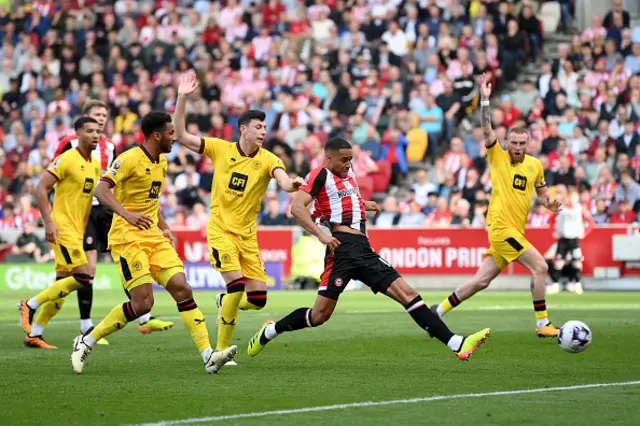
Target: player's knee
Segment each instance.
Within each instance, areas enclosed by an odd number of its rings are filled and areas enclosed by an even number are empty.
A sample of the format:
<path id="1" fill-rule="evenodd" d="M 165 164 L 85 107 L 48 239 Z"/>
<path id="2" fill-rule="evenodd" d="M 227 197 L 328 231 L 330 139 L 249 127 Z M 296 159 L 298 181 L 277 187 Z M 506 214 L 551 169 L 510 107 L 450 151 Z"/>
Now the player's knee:
<path id="1" fill-rule="evenodd" d="M 579 271 L 581 271 L 583 266 L 582 261 L 574 260 L 571 264 L 573 268 Z"/>
<path id="2" fill-rule="evenodd" d="M 85 287 L 91 286 L 93 283 L 94 276 L 90 274 L 84 273 L 73 273 L 73 276 L 76 281 Z"/>
<path id="3" fill-rule="evenodd" d="M 540 276 L 545 276 L 548 274 L 549 268 L 546 262 L 542 261 L 535 263 L 533 267 L 531 272 L 535 275 Z"/>
<path id="4" fill-rule="evenodd" d="M 560 271 L 564 268 L 565 264 L 565 261 L 563 260 L 556 260 L 554 264 L 555 268 L 556 269 Z"/>
<path id="5" fill-rule="evenodd" d="M 332 310 L 319 308 L 314 308 L 311 312 L 311 325 L 314 327 L 318 327 L 326 322 L 330 319 L 332 314 Z"/>
<path id="6" fill-rule="evenodd" d="M 137 295 L 132 299 L 131 304 L 137 316 L 140 316 L 149 313 L 152 309 L 154 304 L 154 300 L 153 293 L 150 292 L 149 294 Z"/>
<path id="7" fill-rule="evenodd" d="M 191 286 L 186 283 L 185 284 L 185 285 L 179 287 L 174 290 L 172 294 L 173 298 L 177 301 L 182 301 L 192 299 L 193 297 Z"/>
<path id="8" fill-rule="evenodd" d="M 267 302 L 267 291 L 253 291 L 251 292 L 247 292 L 247 301 L 255 306 L 258 310 L 262 309 L 266 306 Z"/>

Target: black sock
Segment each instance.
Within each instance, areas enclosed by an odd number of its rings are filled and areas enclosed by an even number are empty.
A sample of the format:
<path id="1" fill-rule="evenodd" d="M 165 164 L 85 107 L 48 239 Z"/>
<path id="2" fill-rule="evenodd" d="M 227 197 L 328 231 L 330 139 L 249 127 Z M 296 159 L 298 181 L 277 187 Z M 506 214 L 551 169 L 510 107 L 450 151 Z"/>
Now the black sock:
<path id="1" fill-rule="evenodd" d="M 571 266 L 569 274 L 569 280 L 572 282 L 576 282 L 576 283 L 581 281 L 581 270 Z"/>
<path id="2" fill-rule="evenodd" d="M 286 332 L 294 331 L 310 327 L 314 327 L 314 325 L 311 321 L 311 308 L 299 308 L 275 323 L 275 331 L 279 334 Z M 266 339 L 263 334 L 261 337 L 261 343 L 266 343 Z"/>
<path id="3" fill-rule="evenodd" d="M 92 284 L 87 286 L 84 286 L 78 289 L 77 292 L 78 303 L 80 314 L 80 319 L 82 320 L 91 318 L 91 312 L 93 296 L 93 288 Z"/>
<path id="4" fill-rule="evenodd" d="M 441 319 L 428 308 L 420 296 L 419 295 L 406 305 L 405 308 L 414 321 L 424 330 L 429 332 L 433 336 L 445 344 L 447 344 L 454 335 L 448 328 Z"/>

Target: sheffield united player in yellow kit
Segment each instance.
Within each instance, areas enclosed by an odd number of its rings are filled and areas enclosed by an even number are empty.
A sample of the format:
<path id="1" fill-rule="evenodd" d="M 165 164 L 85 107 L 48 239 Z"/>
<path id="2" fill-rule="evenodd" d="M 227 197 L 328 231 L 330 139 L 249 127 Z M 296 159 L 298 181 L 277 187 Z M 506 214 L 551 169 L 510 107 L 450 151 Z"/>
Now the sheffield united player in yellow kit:
<path id="1" fill-rule="evenodd" d="M 260 310 L 267 302 L 266 273 L 257 241 L 256 219 L 269 182 L 274 178 L 286 192 L 296 191 L 304 181 L 300 178 L 290 179 L 281 160 L 272 153 L 262 148 L 266 133 L 265 113 L 251 110 L 244 113 L 237 119 L 241 137 L 237 143 L 211 138 L 202 138 L 187 133 L 185 129 L 185 109 L 186 99 L 198 86 L 195 74 L 189 72 L 179 84 L 175 115 L 177 139 L 181 144 L 210 158 L 213 162 L 215 171 L 212 186 L 210 216 L 207 231 L 210 261 L 214 268 L 222 274 L 227 290 L 226 295 L 219 295 L 217 301 L 219 312 L 217 350 L 223 350 L 229 346 L 237 320 L 239 310 Z"/>
<path id="2" fill-rule="evenodd" d="M 523 128 L 511 129 L 506 143 L 507 151 L 502 148 L 492 129 L 489 102 L 491 87 L 483 75 L 481 82 L 481 107 L 483 128 L 490 166 L 492 192 L 487 219 L 490 248 L 485 254 L 485 259 L 474 277 L 460 286 L 446 299 L 439 305 L 431 307 L 441 316 L 465 300 L 487 287 L 495 277 L 512 262 L 516 261 L 528 269 L 533 274 L 532 283 L 533 302 L 536 319 L 536 332 L 539 337 L 554 337 L 558 335 L 558 330 L 548 319 L 545 298 L 545 284 L 548 267 L 544 258 L 540 253 L 524 236 L 525 226 L 532 203 L 534 191 L 547 209 L 554 212 L 558 211 L 561 205 L 558 201 L 550 200 L 544 177 L 543 167 L 539 160 L 526 154 L 529 137 L 528 131 Z"/>
<path id="3" fill-rule="evenodd" d="M 89 117 L 82 117 L 75 122 L 74 127 L 79 140 L 78 147 L 59 155 L 42 175 L 36 189 L 36 195 L 40 211 L 44 221 L 46 239 L 52 246 L 55 253 L 56 282 L 32 298 L 20 302 L 21 324 L 27 334 L 24 343 L 29 347 L 56 349 L 44 341 L 42 334 L 45 324 L 38 323 L 32 324 L 34 314 L 39 307 L 47 302 L 66 297 L 70 293 L 83 287 L 92 285 L 93 276 L 91 276 L 86 255 L 83 248 L 84 231 L 92 204 L 92 196 L 100 175 L 100 164 L 91 154 L 98 144 L 101 129 L 97 121 Z M 49 204 L 48 194 L 55 185 L 53 210 Z"/>
<path id="4" fill-rule="evenodd" d="M 222 351 L 212 351 L 204 317 L 193 298 L 192 290 L 186 279 L 182 262 L 171 244 L 169 227 L 159 211 L 159 203 L 167 172 L 168 163 L 164 153 L 170 152 L 175 131 L 169 113 L 153 111 L 142 118 L 141 127 L 145 137 L 143 144 L 120 155 L 102 178 L 96 189 L 96 198 L 115 213 L 109 236 L 109 245 L 114 261 L 118 267 L 125 289 L 129 292 L 131 300 L 113 308 L 109 315 L 88 334 L 76 337 L 71 357 L 72 367 L 77 374 L 82 372 L 88 355 L 98 340 L 124 327 L 140 315 L 150 312 L 154 303 L 152 287 L 153 280 L 166 288 L 176 302 L 182 323 L 190 333 L 202 356 L 207 373 L 217 373 L 221 367 L 235 356 L 237 349 L 234 345 Z M 114 187 L 115 195 L 110 191 Z"/>

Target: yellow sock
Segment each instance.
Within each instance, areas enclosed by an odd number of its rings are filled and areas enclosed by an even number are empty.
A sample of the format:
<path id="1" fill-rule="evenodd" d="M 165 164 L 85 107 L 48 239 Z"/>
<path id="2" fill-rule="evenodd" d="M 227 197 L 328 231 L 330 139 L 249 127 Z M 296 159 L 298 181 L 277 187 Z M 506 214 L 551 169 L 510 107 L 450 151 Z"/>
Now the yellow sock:
<path id="1" fill-rule="evenodd" d="M 45 327 L 53 317 L 57 314 L 64 304 L 66 299 L 64 298 L 46 302 L 40 308 L 39 313 L 37 317 L 35 322 Z"/>
<path id="2" fill-rule="evenodd" d="M 244 293 L 244 279 L 240 278 L 227 284 L 227 293 L 223 299 L 222 307 L 218 316 L 218 324 L 217 347 L 218 350 L 222 350 L 228 348 L 233 335 L 238 316 L 239 305 Z"/>
<path id="3" fill-rule="evenodd" d="M 71 292 L 83 287 L 83 284 L 77 280 L 72 276 L 67 277 L 57 281 L 51 286 L 39 293 L 35 297 L 35 301 L 40 305 L 50 301 L 65 297 Z"/>
<path id="4" fill-rule="evenodd" d="M 545 321 L 545 319 L 548 323 L 548 315 L 546 307 L 546 302 L 543 298 L 543 300 L 533 301 L 534 309 L 535 313 L 536 321 Z"/>
<path id="5" fill-rule="evenodd" d="M 457 296 L 455 292 L 453 292 L 450 296 L 442 301 L 440 305 L 440 308 L 446 313 L 448 312 L 461 303 L 461 299 Z"/>
<path id="6" fill-rule="evenodd" d="M 131 321 L 135 320 L 137 316 L 131 305 L 131 302 L 127 302 L 113 308 L 109 314 L 95 327 L 91 333 L 91 336 L 97 341 L 123 328 Z"/>
<path id="7" fill-rule="evenodd" d="M 251 291 L 243 293 L 242 298 L 239 304 L 239 309 L 243 311 L 252 310 L 258 310 L 262 309 L 266 305 L 267 297 L 267 291 Z"/>
<path id="8" fill-rule="evenodd" d="M 201 352 L 208 348 L 211 348 L 207 326 L 206 325 L 204 316 L 194 300 L 195 299 L 189 299 L 177 304 L 181 320 L 183 324 L 190 334 L 197 347 L 199 352 Z"/>

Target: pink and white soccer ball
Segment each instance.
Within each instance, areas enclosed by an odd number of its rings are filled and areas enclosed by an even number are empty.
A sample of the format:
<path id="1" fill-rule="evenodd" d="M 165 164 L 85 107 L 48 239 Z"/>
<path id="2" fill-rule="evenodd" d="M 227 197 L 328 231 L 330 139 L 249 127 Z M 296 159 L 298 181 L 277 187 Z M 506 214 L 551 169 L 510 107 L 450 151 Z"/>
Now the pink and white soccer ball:
<path id="1" fill-rule="evenodd" d="M 573 320 L 565 323 L 559 330 L 558 341 L 561 348 L 565 351 L 571 353 L 577 353 L 582 352 L 592 343 L 592 335 L 591 331 L 587 325 L 579 321 Z"/>

